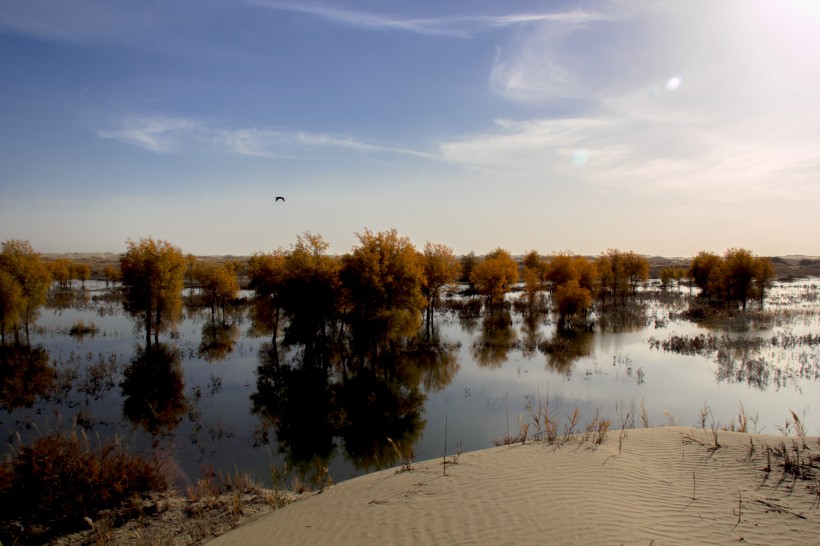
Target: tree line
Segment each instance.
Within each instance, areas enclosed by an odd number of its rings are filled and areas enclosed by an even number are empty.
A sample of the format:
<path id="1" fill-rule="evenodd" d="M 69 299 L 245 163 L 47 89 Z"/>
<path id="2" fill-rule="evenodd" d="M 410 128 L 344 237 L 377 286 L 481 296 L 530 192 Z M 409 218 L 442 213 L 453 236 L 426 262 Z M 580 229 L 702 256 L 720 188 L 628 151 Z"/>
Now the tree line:
<path id="1" fill-rule="evenodd" d="M 542 308 L 549 298 L 562 326 L 585 325 L 596 302 L 600 310 L 625 305 L 649 279 L 649 260 L 634 252 L 611 249 L 592 259 L 563 251 L 544 256 L 531 249 L 520 262 L 501 247 L 480 258 L 473 253 L 458 257 L 448 245 L 427 242 L 421 251 L 394 229 L 378 232 L 365 229 L 352 251 L 340 257 L 327 254 L 328 244 L 318 235 L 302 233 L 290 248 L 254 254 L 248 261 L 208 262 L 186 254 L 170 242 L 151 238 L 127 241 L 117 269 L 108 265 L 103 272 L 106 283 L 119 283 L 125 310 L 141 323 L 147 347 L 158 342 L 160 333 L 171 329 L 182 315 L 184 285 L 198 288 L 197 298 L 211 310 L 212 321 L 220 314 L 224 322 L 226 306 L 239 296 L 238 272 L 245 267 L 257 306 L 256 315 L 263 316 L 275 342 L 281 334 L 285 344 L 304 343 L 315 351 L 333 336 L 350 335 L 355 341 L 351 349 L 360 354 L 377 353 L 418 332 L 424 323 L 428 337 L 445 287 L 460 280 L 482 298 L 489 317 L 504 305 L 505 295 L 516 288 L 526 309 Z M 4 241 L 0 255 L 0 336 L 12 335 L 19 344 L 21 331 L 27 338 L 51 287 L 66 289 L 73 278 L 84 283 L 91 275 L 90 266 L 62 259 L 44 262 L 27 241 L 13 240 Z M 659 275 L 664 289 L 674 280 L 698 287 L 704 300 L 717 304 L 745 306 L 751 298 L 762 302 L 776 275 L 770 258 L 754 256 L 748 249 L 730 248 L 722 256 L 703 250 L 692 259 L 688 268 L 663 268 Z"/>

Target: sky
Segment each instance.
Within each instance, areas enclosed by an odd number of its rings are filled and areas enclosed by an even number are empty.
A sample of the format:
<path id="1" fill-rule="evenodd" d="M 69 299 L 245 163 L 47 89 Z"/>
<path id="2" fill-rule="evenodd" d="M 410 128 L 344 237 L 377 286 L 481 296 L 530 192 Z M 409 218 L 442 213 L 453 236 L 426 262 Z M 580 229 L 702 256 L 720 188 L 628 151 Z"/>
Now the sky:
<path id="1" fill-rule="evenodd" d="M 245 255 L 290 247 L 303 232 L 321 235 L 335 255 L 352 251 L 361 232 L 394 229 L 421 249 L 427 241 L 448 245 L 458 254 L 504 248 L 513 253 L 565 251 L 594 256 L 611 248 L 673 257 L 743 246 L 758 255 L 820 254 L 820 2 L 805 0 L 432 1 L 160 0 L 0 0 L 0 240 L 27 239 L 38 252 L 124 252 L 127 239 L 162 238 L 195 255 Z"/>

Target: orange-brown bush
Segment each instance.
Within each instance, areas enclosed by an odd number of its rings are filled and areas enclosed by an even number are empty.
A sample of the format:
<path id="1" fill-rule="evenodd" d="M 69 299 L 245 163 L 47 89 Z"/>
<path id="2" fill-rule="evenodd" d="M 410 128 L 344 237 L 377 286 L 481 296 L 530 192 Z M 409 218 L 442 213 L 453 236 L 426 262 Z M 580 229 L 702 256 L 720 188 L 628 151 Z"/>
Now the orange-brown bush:
<path id="1" fill-rule="evenodd" d="M 0 541 L 14 543 L 21 539 L 21 543 L 39 543 L 59 533 L 73 531 L 87 526 L 84 517 L 96 519 L 101 510 L 109 510 L 117 516 L 128 517 L 137 504 L 132 502 L 135 497 L 151 491 L 166 491 L 169 485 L 164 465 L 157 458 L 147 459 L 133 453 L 118 439 L 106 441 L 94 450 L 86 435 L 76 430 L 69 432 L 56 432 L 38 438 L 28 446 L 19 444 L 0 466 Z"/>

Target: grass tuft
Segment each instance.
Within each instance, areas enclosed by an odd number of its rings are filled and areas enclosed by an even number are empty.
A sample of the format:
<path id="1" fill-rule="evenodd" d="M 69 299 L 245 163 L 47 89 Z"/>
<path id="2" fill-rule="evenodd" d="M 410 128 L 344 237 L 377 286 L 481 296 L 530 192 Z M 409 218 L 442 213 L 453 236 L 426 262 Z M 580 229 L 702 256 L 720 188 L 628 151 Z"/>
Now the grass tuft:
<path id="1" fill-rule="evenodd" d="M 390 438 L 386 439 L 393 449 L 400 464 L 398 472 L 405 472 L 413 470 L 413 460 L 415 457 L 415 447 L 411 444 L 402 446 L 401 442 L 395 442 Z"/>

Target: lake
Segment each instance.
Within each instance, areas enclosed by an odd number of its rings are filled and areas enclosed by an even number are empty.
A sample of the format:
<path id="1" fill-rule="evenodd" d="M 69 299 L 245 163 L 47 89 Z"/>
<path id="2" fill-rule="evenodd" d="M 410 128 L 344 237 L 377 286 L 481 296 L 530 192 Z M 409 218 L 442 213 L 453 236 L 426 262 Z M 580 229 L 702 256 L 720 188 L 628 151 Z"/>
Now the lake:
<path id="1" fill-rule="evenodd" d="M 531 319 L 513 308 L 490 321 L 456 312 L 465 296 L 450 295 L 450 309 L 436 314 L 436 343 L 419 343 L 392 366 L 352 371 L 336 368 L 324 371 L 292 364 L 306 356 L 292 348 L 278 367 L 270 361 L 270 336 L 257 333 L 247 307 L 231 316 L 227 327 L 212 325 L 210 312 L 187 312 L 175 335 L 161 339 L 170 356 L 138 355 L 144 337 L 101 283 L 90 282 L 85 289 L 62 295 L 42 312 L 32 336 L 32 345 L 44 349 L 56 377 L 41 388 L 34 369 L 4 377 L 0 426 L 7 443 L 78 423 L 92 438 L 119 435 L 140 451 L 160 450 L 172 459 L 178 482 L 184 487 L 208 472 L 247 471 L 264 483 L 272 483 L 272 465 L 282 470 L 287 462 L 309 480 L 323 467 L 334 482 L 399 463 L 413 451 L 413 460 L 438 458 L 458 452 L 487 448 L 525 431 L 531 437 L 538 432 L 532 415 L 547 410 L 564 428 L 576 407 L 580 414 L 578 432 L 596 416 L 611 419 L 613 428 L 623 425 L 698 424 L 703 406 L 711 410 L 706 425 L 737 426 L 740 403 L 752 419 L 748 428 L 775 435 L 788 428 L 792 409 L 812 435 L 820 425 L 820 342 L 817 315 L 820 298 L 815 278 L 776 283 L 767 296 L 762 314 L 752 302 L 745 317 L 699 324 L 686 318 L 690 299 L 689 289 L 662 291 L 655 285 L 641 291 L 640 304 L 614 316 L 598 317 L 592 330 L 560 334 L 550 314 Z M 85 336 L 69 331 L 80 322 L 97 328 Z"/>

